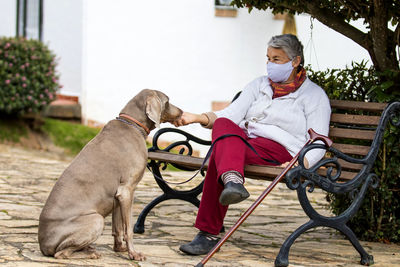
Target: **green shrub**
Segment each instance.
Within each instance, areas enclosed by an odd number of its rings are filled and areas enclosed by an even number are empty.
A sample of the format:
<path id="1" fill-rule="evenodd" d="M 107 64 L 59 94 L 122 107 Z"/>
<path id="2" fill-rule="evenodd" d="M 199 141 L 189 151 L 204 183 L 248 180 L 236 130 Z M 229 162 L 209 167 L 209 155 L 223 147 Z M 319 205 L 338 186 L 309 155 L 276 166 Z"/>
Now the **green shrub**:
<path id="1" fill-rule="evenodd" d="M 0 38 L 0 113 L 11 114 L 20 114 L 28 112 L 38 112 L 50 102 L 54 100 L 56 91 L 60 88 L 56 71 L 56 60 L 54 54 L 42 42 L 35 40 L 29 40 L 22 38 L 6 38 Z"/>
<path id="2" fill-rule="evenodd" d="M 331 99 L 380 102 L 389 102 L 393 100 L 400 100 L 400 71 L 388 70 L 384 72 L 376 72 L 373 66 L 367 67 L 367 61 L 363 61 L 359 63 L 352 62 L 351 66 L 344 69 L 328 69 L 325 71 L 313 71 L 308 65 L 307 69 L 308 77 L 323 88 Z"/>
<path id="3" fill-rule="evenodd" d="M 400 143 L 400 129 L 393 126 L 389 123 L 385 132 L 383 141 L 373 168 L 372 172 L 376 174 L 380 179 L 378 188 L 369 190 L 357 214 L 350 220 L 348 224 L 358 237 L 363 240 L 374 241 L 387 241 L 400 243 Z M 392 92 L 399 88 L 398 82 L 400 77 L 399 71 L 388 71 L 381 73 L 375 72 L 373 68 L 368 68 L 365 61 L 360 63 L 353 63 L 350 68 L 346 68 L 342 70 L 313 71 L 308 68 L 309 78 L 324 88 L 331 99 L 352 100 L 382 102 L 399 101 L 398 94 Z M 351 203 L 351 198 L 347 195 L 335 195 L 329 194 L 327 197 L 330 202 L 330 206 L 334 214 L 339 214 L 345 210 Z"/>

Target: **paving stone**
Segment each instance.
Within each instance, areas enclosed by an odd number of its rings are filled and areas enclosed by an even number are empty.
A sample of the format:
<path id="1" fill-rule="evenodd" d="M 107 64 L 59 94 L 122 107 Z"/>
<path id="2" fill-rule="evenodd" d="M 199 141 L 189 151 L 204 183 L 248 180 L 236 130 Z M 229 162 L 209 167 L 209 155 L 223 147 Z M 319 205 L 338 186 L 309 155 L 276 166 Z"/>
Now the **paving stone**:
<path id="1" fill-rule="evenodd" d="M 145 234 L 134 234 L 134 245 L 136 250 L 144 253 L 148 259 L 142 262 L 130 261 L 126 252 L 116 253 L 112 250 L 113 242 L 111 231 L 111 216 L 106 217 L 103 235 L 93 244 L 102 256 L 99 260 L 78 259 L 70 260 L 63 260 L 43 256 L 40 251 L 37 236 L 38 218 L 42 208 L 56 180 L 73 159 L 56 153 L 50 153 L 45 151 L 31 150 L 0 144 L 0 265 L 13 267 L 28 266 L 137 266 L 145 267 L 162 266 L 172 267 L 179 266 L 194 266 L 204 257 L 186 255 L 179 251 L 179 245 L 191 241 L 198 232 L 193 226 L 197 211 L 194 205 L 178 200 L 171 200 L 161 203 L 149 213 L 145 225 Z M 282 244 L 290 233 L 308 220 L 297 200 L 297 194 L 280 183 L 205 266 L 232 266 L 245 267 L 272 266 Z M 359 266 L 359 256 L 348 240 L 332 229 L 319 228 L 307 232 L 293 244 L 289 257 L 291 267 L 312 266 Z M 370 242 L 361 242 L 365 249 L 374 256 L 376 266 L 400 266 L 400 246 L 395 244 L 386 244 Z M 225 222 L 226 231 L 233 226 L 236 221 L 267 187 L 270 182 L 247 179 L 246 186 L 252 196 L 238 205 L 232 205 L 228 211 Z M 150 173 L 146 172 L 135 193 L 133 209 L 133 221 L 147 204 L 161 193 Z M 324 193 L 316 189 L 309 197 L 314 206 L 325 215 L 330 216 Z M 192 176 L 194 172 L 167 172 L 166 178 L 173 181 L 183 181 Z M 202 178 L 200 175 L 188 184 L 175 187 L 187 190 L 200 183 Z"/>

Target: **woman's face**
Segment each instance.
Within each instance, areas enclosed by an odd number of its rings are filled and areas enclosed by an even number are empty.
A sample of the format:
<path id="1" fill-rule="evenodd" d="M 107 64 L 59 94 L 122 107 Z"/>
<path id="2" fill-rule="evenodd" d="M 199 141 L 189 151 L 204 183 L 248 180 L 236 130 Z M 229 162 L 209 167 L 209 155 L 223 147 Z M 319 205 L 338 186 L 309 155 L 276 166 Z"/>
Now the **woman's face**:
<path id="1" fill-rule="evenodd" d="M 283 49 L 278 48 L 268 47 L 267 52 L 267 56 L 268 62 L 270 62 L 278 64 L 283 64 L 288 62 L 291 61 L 287 54 L 285 53 Z M 299 66 L 300 62 L 300 58 L 298 55 L 292 62 L 292 66 L 295 67 Z"/>

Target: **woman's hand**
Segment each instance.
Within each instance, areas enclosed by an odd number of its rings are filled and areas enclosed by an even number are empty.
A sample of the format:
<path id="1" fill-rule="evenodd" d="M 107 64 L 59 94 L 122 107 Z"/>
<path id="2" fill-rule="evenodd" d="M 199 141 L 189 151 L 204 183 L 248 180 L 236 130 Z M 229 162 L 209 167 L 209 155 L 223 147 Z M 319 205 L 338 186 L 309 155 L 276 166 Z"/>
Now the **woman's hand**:
<path id="1" fill-rule="evenodd" d="M 305 157 L 304 160 L 304 164 L 305 168 L 309 169 L 307 168 L 309 168 L 309 164 L 307 159 Z M 282 164 L 278 167 L 281 167 L 286 168 L 289 164 L 289 162 L 286 162 Z M 297 160 L 295 164 L 294 165 L 294 166 L 298 166 L 299 165 Z"/>
<path id="2" fill-rule="evenodd" d="M 177 127 L 186 125 L 194 123 L 200 123 L 204 125 L 206 125 L 208 122 L 208 118 L 206 115 L 202 114 L 196 114 L 187 112 L 183 112 L 183 113 L 179 119 L 173 122 L 173 124 Z"/>

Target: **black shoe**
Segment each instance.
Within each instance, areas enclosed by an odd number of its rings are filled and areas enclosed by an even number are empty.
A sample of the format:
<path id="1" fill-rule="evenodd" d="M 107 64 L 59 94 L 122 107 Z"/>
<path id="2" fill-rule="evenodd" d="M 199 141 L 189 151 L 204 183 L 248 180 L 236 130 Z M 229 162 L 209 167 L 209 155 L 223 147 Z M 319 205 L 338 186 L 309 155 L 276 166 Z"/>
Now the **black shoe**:
<path id="1" fill-rule="evenodd" d="M 183 252 L 190 255 L 200 255 L 207 254 L 218 242 L 220 238 L 218 238 L 215 236 L 205 232 L 201 231 L 200 231 L 191 242 L 180 246 L 179 249 Z"/>
<path id="2" fill-rule="evenodd" d="M 224 189 L 221 194 L 219 200 L 220 203 L 225 206 L 232 204 L 238 203 L 248 198 L 250 195 L 244 186 L 240 183 L 228 182 L 229 183 L 225 184 Z"/>

